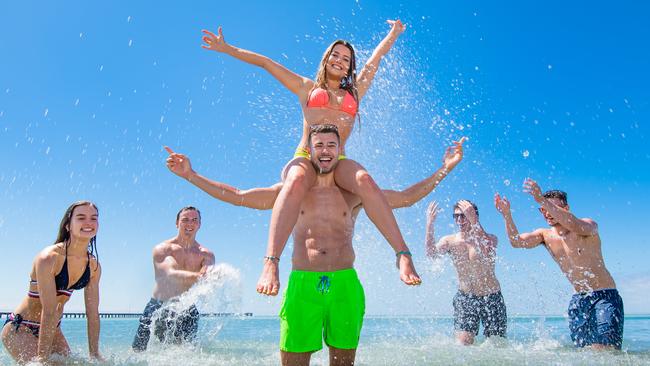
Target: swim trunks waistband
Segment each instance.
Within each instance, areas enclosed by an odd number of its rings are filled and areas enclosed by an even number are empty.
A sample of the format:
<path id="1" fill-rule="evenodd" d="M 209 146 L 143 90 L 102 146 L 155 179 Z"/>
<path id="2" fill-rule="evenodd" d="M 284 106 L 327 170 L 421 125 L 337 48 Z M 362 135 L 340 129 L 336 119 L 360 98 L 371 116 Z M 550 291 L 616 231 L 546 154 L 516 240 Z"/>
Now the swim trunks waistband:
<path id="1" fill-rule="evenodd" d="M 475 298 L 479 299 L 483 299 L 487 298 L 491 296 L 499 296 L 502 294 L 500 289 L 492 293 L 484 295 L 476 295 L 476 294 L 458 289 L 457 293 L 464 295 L 463 296 Z"/>
<path id="2" fill-rule="evenodd" d="M 310 276 L 319 276 L 326 275 L 334 277 L 334 276 L 352 278 L 356 278 L 357 276 L 356 270 L 353 268 L 346 268 L 348 269 L 343 269 L 332 271 L 319 271 L 297 270 L 292 270 L 290 275 L 303 277 Z"/>
<path id="3" fill-rule="evenodd" d="M 581 296 L 593 294 L 609 293 L 618 290 L 615 288 L 604 288 L 600 289 L 591 291 L 577 292 L 574 293 L 574 296 L 577 295 Z"/>

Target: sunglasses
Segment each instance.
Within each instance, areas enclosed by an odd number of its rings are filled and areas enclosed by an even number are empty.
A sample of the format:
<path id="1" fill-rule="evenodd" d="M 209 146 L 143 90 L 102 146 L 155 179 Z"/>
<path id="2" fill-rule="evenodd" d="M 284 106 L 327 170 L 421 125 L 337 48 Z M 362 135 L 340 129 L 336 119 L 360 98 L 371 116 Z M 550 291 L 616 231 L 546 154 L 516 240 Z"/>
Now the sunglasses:
<path id="1" fill-rule="evenodd" d="M 548 211 L 544 208 L 543 207 L 539 207 L 538 210 L 543 214 L 547 213 Z M 558 205 L 558 207 L 565 209 L 569 206 L 566 205 Z"/>
<path id="2" fill-rule="evenodd" d="M 457 219 L 465 218 L 465 215 L 463 214 L 458 214 L 454 213 L 453 216 L 454 220 L 459 220 Z"/>

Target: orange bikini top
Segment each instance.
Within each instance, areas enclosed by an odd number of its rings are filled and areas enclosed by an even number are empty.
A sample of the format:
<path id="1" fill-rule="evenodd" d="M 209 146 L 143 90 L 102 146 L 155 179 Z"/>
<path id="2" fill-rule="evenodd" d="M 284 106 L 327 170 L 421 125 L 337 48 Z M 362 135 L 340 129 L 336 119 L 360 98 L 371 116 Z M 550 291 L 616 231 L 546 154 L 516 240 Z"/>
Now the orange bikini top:
<path id="1" fill-rule="evenodd" d="M 320 88 L 316 88 L 310 93 L 307 103 L 307 107 L 312 108 L 328 108 L 342 111 L 354 117 L 357 111 L 358 107 L 357 103 L 353 96 L 347 91 L 342 102 L 338 107 L 338 108 L 330 106 L 329 101 L 329 94 L 326 89 Z"/>

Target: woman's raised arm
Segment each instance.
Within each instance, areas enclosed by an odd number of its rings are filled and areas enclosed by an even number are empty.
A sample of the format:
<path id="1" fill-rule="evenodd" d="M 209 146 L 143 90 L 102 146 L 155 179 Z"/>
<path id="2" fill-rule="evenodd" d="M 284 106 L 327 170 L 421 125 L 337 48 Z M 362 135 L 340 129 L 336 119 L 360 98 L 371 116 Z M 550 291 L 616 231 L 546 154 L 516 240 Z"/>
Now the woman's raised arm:
<path id="1" fill-rule="evenodd" d="M 225 42 L 221 27 L 218 27 L 217 35 L 207 30 L 201 30 L 204 34 L 202 39 L 205 44 L 201 47 L 205 49 L 227 54 L 237 59 L 250 64 L 258 66 L 266 70 L 289 90 L 301 98 L 304 98 L 309 91 L 313 86 L 313 80 L 302 76 L 295 73 L 273 60 L 265 56 L 233 46 Z"/>
<path id="2" fill-rule="evenodd" d="M 357 77 L 357 88 L 359 99 L 363 97 L 369 88 L 379 67 L 380 62 L 383 56 L 387 54 L 394 43 L 397 39 L 404 31 L 406 27 L 400 20 L 387 20 L 387 23 L 391 25 L 391 29 L 388 33 L 375 49 L 370 57 L 360 72 Z"/>

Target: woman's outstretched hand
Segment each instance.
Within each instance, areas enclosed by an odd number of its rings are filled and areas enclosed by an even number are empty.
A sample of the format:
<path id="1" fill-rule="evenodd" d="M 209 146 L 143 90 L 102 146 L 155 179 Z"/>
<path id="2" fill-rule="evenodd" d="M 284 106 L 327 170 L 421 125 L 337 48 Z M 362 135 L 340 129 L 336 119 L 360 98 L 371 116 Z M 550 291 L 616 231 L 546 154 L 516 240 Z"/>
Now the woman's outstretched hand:
<path id="1" fill-rule="evenodd" d="M 222 32 L 222 28 L 223 27 L 219 26 L 217 31 L 218 35 L 217 35 L 207 30 L 203 29 L 202 32 L 205 35 L 201 38 L 205 44 L 202 45 L 202 48 L 219 52 L 225 52 L 227 44 L 226 43 Z"/>
<path id="2" fill-rule="evenodd" d="M 396 33 L 394 34 L 399 35 L 405 31 L 406 27 L 399 19 L 397 20 L 387 20 L 387 24 L 391 25 L 391 32 Z"/>

